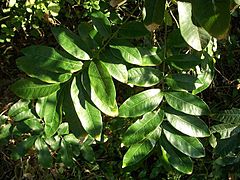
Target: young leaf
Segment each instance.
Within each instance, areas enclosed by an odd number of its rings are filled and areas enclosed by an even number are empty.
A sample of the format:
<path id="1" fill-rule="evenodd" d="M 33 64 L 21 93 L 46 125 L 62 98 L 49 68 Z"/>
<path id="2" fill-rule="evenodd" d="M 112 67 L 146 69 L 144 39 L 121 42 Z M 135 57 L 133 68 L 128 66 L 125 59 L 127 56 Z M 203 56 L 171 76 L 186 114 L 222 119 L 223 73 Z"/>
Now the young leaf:
<path id="1" fill-rule="evenodd" d="M 163 96 L 160 90 L 161 89 L 150 89 L 145 91 L 144 91 L 128 98 L 120 107 L 119 110 L 119 116 L 122 117 L 137 117 L 142 115 L 155 109 L 159 105 L 162 100 Z"/>
<path id="2" fill-rule="evenodd" d="M 137 143 L 144 139 L 148 134 L 154 130 L 161 124 L 163 120 L 164 114 L 162 110 L 158 111 L 156 111 L 147 113 L 144 115 L 142 119 L 138 120 L 128 128 L 126 132 L 124 134 L 122 142 L 127 146 Z"/>
<path id="3" fill-rule="evenodd" d="M 83 74 L 83 84 L 93 103 L 104 113 L 110 116 L 114 117 L 118 115 L 118 109 L 116 101 L 116 92 L 114 84 L 111 77 L 103 63 L 98 61 L 99 62 L 91 62 L 88 69 L 88 77 L 86 73 Z"/>
<path id="4" fill-rule="evenodd" d="M 117 80 L 124 83 L 127 83 L 128 77 L 128 73 L 127 68 L 123 61 L 114 56 L 110 48 L 109 50 L 108 50 L 101 54 L 101 58 L 100 59 L 103 64 L 104 64 L 108 71 L 111 76 Z"/>
<path id="5" fill-rule="evenodd" d="M 58 135 L 61 136 L 68 134 L 69 134 L 69 126 L 67 122 L 63 122 L 65 123 L 60 124 L 58 130 Z"/>
<path id="6" fill-rule="evenodd" d="M 53 26 L 52 31 L 56 39 L 63 49 L 67 51 L 68 53 L 77 58 L 81 60 L 89 60 L 91 59 L 88 53 L 81 49 L 85 49 L 83 43 L 79 37 L 75 34 L 69 30 L 65 28 L 61 27 L 54 27 Z"/>
<path id="7" fill-rule="evenodd" d="M 144 23 L 147 27 L 148 30 L 151 31 L 155 30 L 162 22 L 164 17 L 165 6 L 166 0 L 145 0 L 145 4 L 144 5 L 145 9 L 144 19 Z"/>
<path id="8" fill-rule="evenodd" d="M 188 136 L 181 134 L 178 132 L 176 130 L 166 123 L 163 127 L 163 131 L 165 135 L 167 140 L 177 149 L 182 152 L 182 153 L 194 158 L 200 158 L 205 156 L 205 151 L 203 146 L 199 140 L 197 138 Z"/>
<path id="9" fill-rule="evenodd" d="M 163 77 L 163 75 L 161 71 L 157 69 L 149 67 L 142 67 L 138 68 L 132 68 L 129 70 L 128 71 L 128 84 L 144 87 L 149 87 L 155 85 L 159 83 Z"/>
<path id="10" fill-rule="evenodd" d="M 166 80 L 166 83 L 171 89 L 179 91 L 185 90 L 186 91 L 192 91 L 196 89 L 201 86 L 203 85 L 198 82 L 198 78 L 197 78 L 194 76 L 187 74 L 171 74 L 173 75 L 168 75 L 165 80 Z"/>
<path id="11" fill-rule="evenodd" d="M 24 124 L 32 130 L 36 132 L 39 132 L 43 130 L 43 126 L 40 121 L 40 119 L 34 118 L 30 118 L 32 119 L 28 119 L 22 122 L 24 123 Z"/>
<path id="12" fill-rule="evenodd" d="M 142 160 L 152 151 L 156 144 L 156 137 L 160 137 L 160 133 L 159 128 L 157 128 L 149 134 L 147 138 L 146 138 L 142 141 L 136 144 L 134 144 L 130 147 L 126 153 L 123 158 L 123 161 L 122 168 L 129 166 L 131 166 L 141 161 Z"/>
<path id="13" fill-rule="evenodd" d="M 177 129 L 183 133 L 190 136 L 195 137 L 205 137 L 210 136 L 210 133 L 208 128 L 206 124 L 199 118 L 195 116 L 188 115 L 174 110 L 172 109 L 168 109 L 170 110 L 165 111 L 165 116 L 166 114 L 167 119 L 174 128 Z"/>
<path id="14" fill-rule="evenodd" d="M 69 59 L 68 58 L 63 56 L 57 52 L 54 48 L 40 45 L 34 45 L 24 48 L 22 51 L 21 49 L 22 53 L 26 56 L 22 57 L 18 62 L 17 60 L 18 65 L 22 67 L 24 69 L 23 70 L 28 68 L 27 65 L 32 65 L 33 67 L 31 68 L 38 68 L 42 70 L 45 70 L 57 73 L 67 73 L 65 72 L 73 73 L 78 71 L 82 69 L 82 67 L 83 63 L 80 61 Z M 26 66 L 26 68 L 23 67 Z"/>
<path id="15" fill-rule="evenodd" d="M 164 135 L 161 136 L 161 142 L 160 140 L 161 145 L 167 153 L 169 163 L 176 169 L 182 173 L 191 174 L 193 170 L 193 163 L 190 157 L 187 156 L 179 151 L 173 146 L 169 143 Z"/>
<path id="16" fill-rule="evenodd" d="M 188 55 L 177 55 L 171 56 L 166 59 L 166 62 L 175 68 L 181 70 L 188 70 L 195 67 L 196 66 L 200 64 L 201 64 L 202 60 L 198 57 L 194 55 L 186 54 Z"/>
<path id="17" fill-rule="evenodd" d="M 187 114 L 194 115 L 198 116 L 205 115 L 209 114 L 209 108 L 207 104 L 201 99 L 199 97 L 186 92 L 166 92 L 165 91 L 164 96 L 166 99 L 166 100 L 170 106 L 179 111 L 183 112 Z"/>
<path id="18" fill-rule="evenodd" d="M 131 64 L 138 65 L 142 65 L 142 58 L 140 53 L 138 49 L 128 42 L 124 41 L 115 41 L 110 47 L 115 49 L 117 49 L 112 51 L 115 56 L 120 59 L 122 59 Z M 119 51 L 116 51 L 117 50 Z"/>
<path id="19" fill-rule="evenodd" d="M 194 16 L 200 25 L 212 35 L 218 38 L 225 34 L 228 30 L 230 25 L 230 0 L 220 1 L 199 0 L 198 0 L 193 0 L 192 3 L 192 11 Z"/>
<path id="20" fill-rule="evenodd" d="M 101 136 L 102 128 L 102 119 L 100 111 L 90 103 L 88 99 L 86 97 L 86 93 L 84 93 L 84 90 L 80 80 L 79 76 L 78 76 L 73 79 L 71 87 L 71 96 L 74 106 L 74 108 L 83 127 L 86 131 L 88 133 L 93 137 L 95 138 L 99 138 Z"/>
<path id="21" fill-rule="evenodd" d="M 38 151 L 38 162 L 45 168 L 50 168 L 52 166 L 52 162 L 53 160 L 48 148 L 48 147 L 44 140 L 40 137 L 35 141 L 35 147 Z"/>
<path id="22" fill-rule="evenodd" d="M 234 108 L 233 108 L 229 110 L 226 110 L 219 112 L 215 114 L 213 114 L 213 118 L 218 121 L 228 123 L 240 124 L 240 109 Z"/>
<path id="23" fill-rule="evenodd" d="M 61 115 L 59 114 L 58 100 L 57 93 L 55 93 L 47 97 L 45 97 L 46 99 L 46 101 L 42 101 L 45 103 L 43 104 L 41 104 L 41 111 L 43 114 L 44 121 L 45 123 L 44 132 L 45 132 L 47 137 L 50 137 L 54 135 L 57 131 L 61 121 Z"/>
<path id="24" fill-rule="evenodd" d="M 31 79 L 30 78 L 26 79 L 21 79 L 16 82 L 10 87 L 13 92 L 18 96 L 24 99 L 34 99 L 47 96 L 55 92 L 60 89 L 60 84 L 56 83 L 57 84 L 51 84 L 45 83 L 35 79 Z"/>
<path id="25" fill-rule="evenodd" d="M 8 112 L 8 116 L 13 117 L 22 112 L 25 111 L 29 110 L 29 105 L 30 101 L 28 100 L 21 99 L 13 105 L 11 107 Z"/>
<path id="26" fill-rule="evenodd" d="M 35 117 L 31 111 L 31 109 L 27 109 L 29 110 L 23 111 L 19 113 L 13 117 L 14 121 L 18 122 L 17 121 L 27 120 L 25 119 L 35 118 Z"/>
<path id="27" fill-rule="evenodd" d="M 202 28 L 195 25 L 192 20 L 192 4 L 189 2 L 185 2 L 177 1 L 179 17 L 180 30 L 183 37 L 186 42 L 193 48 L 198 51 L 200 51 L 204 49 L 208 44 L 210 40 L 210 36 L 207 32 L 207 31 Z"/>
<path id="28" fill-rule="evenodd" d="M 111 34 L 111 30 L 110 27 L 111 23 L 110 22 L 106 16 L 106 15 L 99 11 L 95 12 L 94 11 L 91 15 L 91 17 L 93 24 L 97 30 L 104 38 L 108 38 Z"/>

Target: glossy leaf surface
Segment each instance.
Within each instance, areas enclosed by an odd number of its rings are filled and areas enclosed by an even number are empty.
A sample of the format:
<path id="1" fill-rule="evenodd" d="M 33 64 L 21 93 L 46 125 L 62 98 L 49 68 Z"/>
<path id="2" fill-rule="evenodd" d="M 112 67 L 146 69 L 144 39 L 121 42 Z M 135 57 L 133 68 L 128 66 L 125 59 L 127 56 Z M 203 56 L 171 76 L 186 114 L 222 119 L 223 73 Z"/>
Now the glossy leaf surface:
<path id="1" fill-rule="evenodd" d="M 155 109 L 159 105 L 162 100 L 163 96 L 160 90 L 161 89 L 150 89 L 137 94 L 129 98 L 120 106 L 119 111 L 119 116 L 122 117 L 137 117 L 142 115 Z"/>
<path id="2" fill-rule="evenodd" d="M 197 96 L 191 94 L 186 92 L 166 92 L 165 91 L 164 96 L 166 99 L 166 100 L 170 106 L 179 111 L 183 112 L 187 114 L 199 116 L 202 115 L 206 115 L 210 113 L 209 108 L 205 102 Z"/>
<path id="3" fill-rule="evenodd" d="M 24 99 L 34 99 L 47 96 L 55 92 L 60 89 L 60 84 L 50 84 L 42 82 L 38 80 L 32 79 L 28 78 L 30 79 L 21 79 L 17 81 L 11 86 L 11 90 L 18 96 Z"/>

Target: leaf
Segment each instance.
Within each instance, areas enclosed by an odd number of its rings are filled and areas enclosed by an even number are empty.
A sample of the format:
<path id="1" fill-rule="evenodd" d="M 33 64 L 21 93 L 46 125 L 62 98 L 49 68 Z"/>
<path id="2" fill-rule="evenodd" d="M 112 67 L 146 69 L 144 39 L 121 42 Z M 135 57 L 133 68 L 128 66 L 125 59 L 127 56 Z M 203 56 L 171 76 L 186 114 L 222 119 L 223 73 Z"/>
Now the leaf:
<path id="1" fill-rule="evenodd" d="M 47 145 L 44 140 L 40 137 L 35 141 L 35 147 L 38 151 L 38 162 L 45 168 L 49 168 L 53 165 L 52 164 L 53 159 L 50 153 Z"/>
<path id="2" fill-rule="evenodd" d="M 174 128 L 177 129 L 183 133 L 190 136 L 195 137 L 206 137 L 210 136 L 210 133 L 208 128 L 204 121 L 203 121 L 199 118 L 195 116 L 188 115 L 183 113 L 181 113 L 172 109 L 168 109 L 170 110 L 165 111 L 165 116 L 166 114 L 167 119 Z"/>
<path id="3" fill-rule="evenodd" d="M 191 174 L 193 170 L 193 163 L 190 157 L 187 156 L 179 151 L 173 146 L 169 143 L 164 135 L 161 136 L 161 142 L 160 140 L 161 145 L 167 153 L 168 160 L 171 165 L 176 169 L 181 172 L 187 174 Z"/>
<path id="4" fill-rule="evenodd" d="M 136 164 L 142 160 L 152 151 L 156 144 L 155 136 L 160 136 L 159 132 L 160 133 L 158 128 L 153 131 L 153 132 L 149 134 L 149 136 L 142 141 L 136 144 L 134 144 L 130 147 L 126 153 L 123 158 L 123 161 L 122 168 L 124 168 L 128 166 L 132 166 L 132 165 Z"/>
<path id="5" fill-rule="evenodd" d="M 159 83 L 163 77 L 163 73 L 159 70 L 154 68 L 148 67 L 141 67 L 137 68 L 132 68 L 129 70 L 128 71 L 128 84 L 144 87 L 150 87 L 155 85 Z"/>
<path id="6" fill-rule="evenodd" d="M 77 60 L 70 59 L 66 57 L 65 57 L 54 49 L 55 48 L 39 45 L 32 45 L 21 50 L 25 57 L 20 57 L 22 58 L 20 62 L 19 61 L 20 66 L 22 63 L 34 65 L 32 66 L 36 67 L 53 72 L 60 73 L 67 73 L 65 72 L 73 73 L 78 71 L 82 69 L 82 67 L 83 63 L 81 61 Z M 30 58 L 32 59 L 27 59 Z"/>
<path id="7" fill-rule="evenodd" d="M 29 105 L 30 101 L 29 100 L 21 99 L 20 100 L 11 106 L 8 112 L 8 116 L 13 117 L 22 112 L 25 111 L 29 110 Z"/>
<path id="8" fill-rule="evenodd" d="M 24 156 L 28 151 L 33 146 L 35 141 L 37 138 L 37 136 L 31 136 L 29 137 L 23 141 L 17 144 L 16 148 L 13 151 L 11 155 L 11 157 L 15 160 L 17 160 Z"/>
<path id="9" fill-rule="evenodd" d="M 240 144 L 239 140 L 240 136 L 240 134 L 237 134 L 230 137 L 231 138 L 222 139 L 218 140 L 216 148 L 214 149 L 215 151 L 215 153 L 220 154 L 218 155 L 224 156 L 231 152 L 232 151 L 234 151 Z"/>
<path id="10" fill-rule="evenodd" d="M 200 64 L 201 64 L 202 60 L 198 57 L 194 55 L 186 54 L 184 55 L 177 55 L 171 56 L 166 59 L 166 62 L 172 66 L 173 67 L 180 70 L 188 70 L 195 67 L 196 66 Z"/>
<path id="11" fill-rule="evenodd" d="M 60 142 L 61 140 L 59 136 L 57 134 L 56 136 L 48 137 L 47 137 L 44 139 L 45 141 L 53 151 L 57 151 L 58 150 L 60 146 Z"/>
<path id="12" fill-rule="evenodd" d="M 187 74 L 171 74 L 173 75 L 168 75 L 165 80 L 167 85 L 168 85 L 171 89 L 179 91 L 185 90 L 186 91 L 192 91 L 196 89 L 202 85 L 202 84 L 199 83 L 197 78 L 194 76 Z"/>
<path id="13" fill-rule="evenodd" d="M 118 33 L 119 33 L 119 35 L 124 37 L 125 38 L 131 38 L 129 39 L 139 38 L 150 34 L 148 30 L 147 30 L 142 22 L 136 21 L 132 21 L 125 23 L 120 29 Z"/>
<path id="14" fill-rule="evenodd" d="M 103 63 L 98 61 L 96 62 L 91 62 L 88 69 L 88 77 L 86 73 L 83 74 L 83 85 L 85 89 L 89 95 L 92 101 L 101 111 L 107 115 L 114 117 L 118 115 L 118 109 L 116 101 L 116 92 L 114 84 L 111 77 Z"/>
<path id="15" fill-rule="evenodd" d="M 145 91 L 144 91 L 128 98 L 120 107 L 119 110 L 119 116 L 122 117 L 137 117 L 142 115 L 155 109 L 159 105 L 162 100 L 163 96 L 160 90 L 161 89 L 150 89 Z"/>
<path id="16" fill-rule="evenodd" d="M 224 124 L 219 124 L 211 126 L 211 128 L 210 129 L 212 134 L 215 133 L 219 133 L 221 137 L 221 139 L 223 139 L 231 137 L 232 132 L 236 129 L 237 129 L 239 125 L 227 123 L 222 123 Z"/>
<path id="17" fill-rule="evenodd" d="M 166 0 L 145 0 L 144 7 L 144 24 L 148 27 L 146 28 L 150 30 L 148 31 L 152 31 L 155 30 L 154 25 L 155 27 L 161 24 L 163 20 L 164 16 L 165 6 Z"/>
<path id="18" fill-rule="evenodd" d="M 65 123 L 60 124 L 58 128 L 58 135 L 60 136 L 64 135 L 69 134 L 69 126 L 67 122 L 63 122 Z"/>
<path id="19" fill-rule="evenodd" d="M 61 147 L 59 151 L 59 155 L 61 160 L 64 164 L 65 166 L 69 167 L 73 166 L 74 162 L 73 161 L 73 154 L 72 149 L 69 145 L 64 138 L 63 138 L 61 142 Z"/>
<path id="20" fill-rule="evenodd" d="M 227 32 L 229 28 L 230 24 L 230 0 L 221 1 L 217 0 L 213 1 L 205 0 L 193 0 L 192 3 L 192 11 L 194 16 L 200 25 L 212 35 L 217 38 L 221 36 Z"/>
<path id="21" fill-rule="evenodd" d="M 128 128 L 126 132 L 124 133 L 122 142 L 127 146 L 137 143 L 144 139 L 148 134 L 154 130 L 161 124 L 163 120 L 164 114 L 162 110 L 159 111 L 151 112 L 145 114 L 142 119 L 138 120 Z"/>
<path id="22" fill-rule="evenodd" d="M 110 75 L 117 80 L 124 83 L 127 83 L 128 77 L 128 73 L 126 65 L 121 61 L 123 60 L 119 59 L 113 55 L 113 54 L 110 48 L 109 50 L 107 50 L 103 53 L 101 55 L 100 59 L 101 61 L 107 69 Z"/>
<path id="23" fill-rule="evenodd" d="M 24 99 L 34 99 L 47 96 L 55 92 L 60 89 L 60 84 L 56 83 L 57 84 L 50 84 L 39 81 L 39 80 L 27 78 L 28 79 L 21 79 L 14 83 L 10 88 L 16 95 Z"/>
<path id="24" fill-rule="evenodd" d="M 194 90 L 193 91 L 192 93 L 195 94 L 197 94 L 208 88 L 212 82 L 214 78 L 215 71 L 214 70 L 214 62 L 213 58 L 212 58 L 208 55 L 206 55 L 201 64 L 201 67 L 197 66 L 196 68 L 198 81 L 197 79 L 196 83 L 201 84 L 202 84 L 201 86 Z"/>
<path id="25" fill-rule="evenodd" d="M 162 63 L 162 57 L 159 56 L 158 52 L 159 48 L 155 47 L 147 48 L 149 47 L 137 47 L 137 48 L 139 51 L 142 57 L 141 67 L 142 66 L 156 66 Z"/>
<path id="26" fill-rule="evenodd" d="M 169 105 L 175 109 L 179 111 L 183 112 L 187 114 L 194 115 L 198 116 L 205 115 L 209 114 L 210 112 L 208 105 L 201 99 L 199 97 L 186 92 L 166 92 L 165 91 L 164 96 Z"/>
<path id="27" fill-rule="evenodd" d="M 32 118 L 30 119 L 24 120 L 23 123 L 27 126 L 34 131 L 39 132 L 43 130 L 43 127 L 40 121 L 41 120 L 36 118 Z"/>
<path id="28" fill-rule="evenodd" d="M 229 110 L 226 110 L 219 112 L 215 114 L 213 114 L 213 119 L 214 119 L 221 122 L 229 123 L 240 124 L 240 109 L 234 108 L 233 108 Z"/>
<path id="29" fill-rule="evenodd" d="M 94 163 L 96 161 L 95 156 L 95 154 L 93 148 L 91 146 L 84 143 L 83 143 L 80 150 L 82 155 L 84 159 L 91 163 Z"/>
<path id="30" fill-rule="evenodd" d="M 55 93 L 47 97 L 45 97 L 46 99 L 46 101 L 42 101 L 45 103 L 43 104 L 41 104 L 41 111 L 42 111 L 45 124 L 44 131 L 47 137 L 50 137 L 54 135 L 57 131 L 61 121 L 61 116 L 59 112 L 59 108 L 57 103 L 58 103 L 57 93 Z"/>
<path id="31" fill-rule="evenodd" d="M 88 133 L 93 137 L 95 138 L 99 138 L 101 137 L 102 129 L 103 127 L 101 114 L 99 110 L 95 107 L 89 101 L 86 97 L 86 93 L 84 93 L 84 90 L 80 80 L 79 76 L 78 76 L 73 79 L 71 87 L 71 96 L 74 106 L 74 108 L 83 127 L 86 131 Z"/>
<path id="32" fill-rule="evenodd" d="M 180 29 L 182 36 L 187 43 L 193 48 L 198 51 L 200 51 L 204 49 L 208 44 L 210 40 L 210 35 L 202 28 L 195 25 L 192 20 L 192 4 L 188 2 L 185 2 L 177 1 L 178 8 L 179 18 Z"/>
<path id="33" fill-rule="evenodd" d="M 110 22 L 106 16 L 106 15 L 99 11 L 95 12 L 94 11 L 91 15 L 92 22 L 95 27 L 100 34 L 105 38 L 106 38 L 110 37 L 111 33 L 111 31 L 110 27 L 111 23 Z"/>
<path id="34" fill-rule="evenodd" d="M 61 27 L 53 27 L 52 30 L 52 34 L 53 32 L 54 36 L 63 49 L 67 51 L 68 53 L 77 58 L 81 60 L 89 60 L 91 59 L 88 53 L 87 53 L 83 50 L 81 50 L 85 48 L 84 47 L 83 43 L 79 37 L 75 34 L 69 30 L 65 28 Z"/>
<path id="35" fill-rule="evenodd" d="M 236 4 L 240 5 L 240 0 L 234 0 L 234 1 Z"/>
<path id="36" fill-rule="evenodd" d="M 138 49 L 128 42 L 127 41 L 123 41 L 117 40 L 119 41 L 114 41 L 113 44 L 110 45 L 110 47 L 115 49 L 119 51 L 112 51 L 115 56 L 120 59 L 122 59 L 131 64 L 138 65 L 142 65 L 142 58 L 140 53 Z"/>
<path id="37" fill-rule="evenodd" d="M 188 136 L 181 134 L 167 124 L 166 123 L 164 127 L 163 125 L 163 131 L 165 135 L 167 140 L 177 149 L 182 152 L 182 153 L 194 158 L 200 158 L 205 156 L 205 151 L 203 146 L 199 140 L 197 138 Z"/>

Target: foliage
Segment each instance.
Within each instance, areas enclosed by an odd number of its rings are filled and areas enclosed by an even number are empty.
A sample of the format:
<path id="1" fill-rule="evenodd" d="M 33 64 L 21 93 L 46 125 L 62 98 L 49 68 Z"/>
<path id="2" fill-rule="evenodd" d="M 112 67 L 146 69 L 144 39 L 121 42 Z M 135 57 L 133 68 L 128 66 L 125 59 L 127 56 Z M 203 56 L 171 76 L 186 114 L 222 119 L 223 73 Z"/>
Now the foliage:
<path id="1" fill-rule="evenodd" d="M 89 2 L 93 8 L 87 8 L 88 3 L 83 4 L 89 11 L 89 20 L 80 23 L 74 32 L 63 26 L 52 27 L 52 32 L 60 48 L 56 48 L 39 45 L 32 46 L 22 49 L 22 56 L 17 59 L 17 67 L 27 74 L 27 78 L 20 79 L 11 86 L 11 90 L 22 99 L 11 107 L 8 113 L 8 117 L 1 116 L 1 141 L 11 137 L 22 139 L 20 143 L 16 144 L 12 152 L 12 158 L 19 159 L 28 153 L 31 148 L 37 151 L 38 162 L 44 167 L 49 168 L 55 163 L 63 163 L 68 167 L 72 167 L 78 162 L 77 157 L 83 157 L 86 161 L 95 164 L 97 154 L 93 146 L 110 143 L 113 135 L 122 143 L 121 155 L 123 154 L 121 165 L 124 171 L 131 171 L 141 166 L 143 162 L 152 156 L 157 157 L 155 172 L 151 172 L 153 179 L 160 173 L 158 168 L 162 167 L 166 171 L 173 171 L 173 168 L 183 174 L 193 174 L 194 162 L 206 156 L 206 150 L 208 139 L 214 149 L 213 153 L 217 158 L 214 162 L 214 168 L 234 164 L 239 165 L 239 143 L 236 143 L 239 138 L 239 118 L 240 110 L 236 108 L 219 112 L 212 111 L 199 94 L 210 86 L 214 78 L 216 40 L 224 38 L 227 34 L 230 24 L 230 1 L 207 1 L 203 3 L 198 0 L 188 1 L 147 1 L 143 2 L 135 2 L 135 8 L 131 10 L 130 15 L 121 17 L 118 5 L 111 7 L 106 1 L 100 6 L 93 5 L 94 1 Z M 210 127 L 206 124 L 206 117 L 219 121 L 221 124 L 216 123 Z M 164 35 L 163 40 L 158 36 L 157 31 L 163 31 Z M 5 123 L 7 118 L 11 118 L 12 124 Z M 105 133 L 108 127 L 112 133 Z M 129 2 L 121 6 L 127 6 Z"/>

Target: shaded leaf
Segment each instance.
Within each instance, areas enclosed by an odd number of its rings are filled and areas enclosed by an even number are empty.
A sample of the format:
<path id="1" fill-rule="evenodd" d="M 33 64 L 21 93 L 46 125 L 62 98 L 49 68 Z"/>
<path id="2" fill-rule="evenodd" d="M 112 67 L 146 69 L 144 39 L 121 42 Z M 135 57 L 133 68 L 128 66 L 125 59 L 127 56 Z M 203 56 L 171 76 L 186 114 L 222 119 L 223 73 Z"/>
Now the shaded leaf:
<path id="1" fill-rule="evenodd" d="M 240 109 L 234 108 L 233 108 L 229 110 L 226 110 L 219 112 L 215 114 L 213 114 L 213 118 L 218 121 L 228 123 L 240 124 Z"/>
<path id="2" fill-rule="evenodd" d="M 126 23 L 122 26 L 121 27 L 119 31 L 119 35 L 123 36 L 123 37 L 132 39 L 133 38 L 137 38 L 145 36 L 150 34 L 148 30 L 147 30 L 142 22 L 135 21 L 131 21 Z"/>
<path id="3" fill-rule="evenodd" d="M 234 130 L 238 128 L 239 126 L 239 125 L 227 123 L 222 123 L 224 124 L 219 124 L 211 126 L 210 131 L 211 129 L 211 133 L 219 133 L 221 137 L 221 139 L 229 138 Z"/>
<path id="4" fill-rule="evenodd" d="M 141 66 L 156 66 L 162 63 L 162 61 L 163 57 L 160 57 L 160 55 L 158 53 L 159 48 L 155 47 L 147 48 L 149 47 L 137 47 L 142 57 L 142 58 Z"/>

